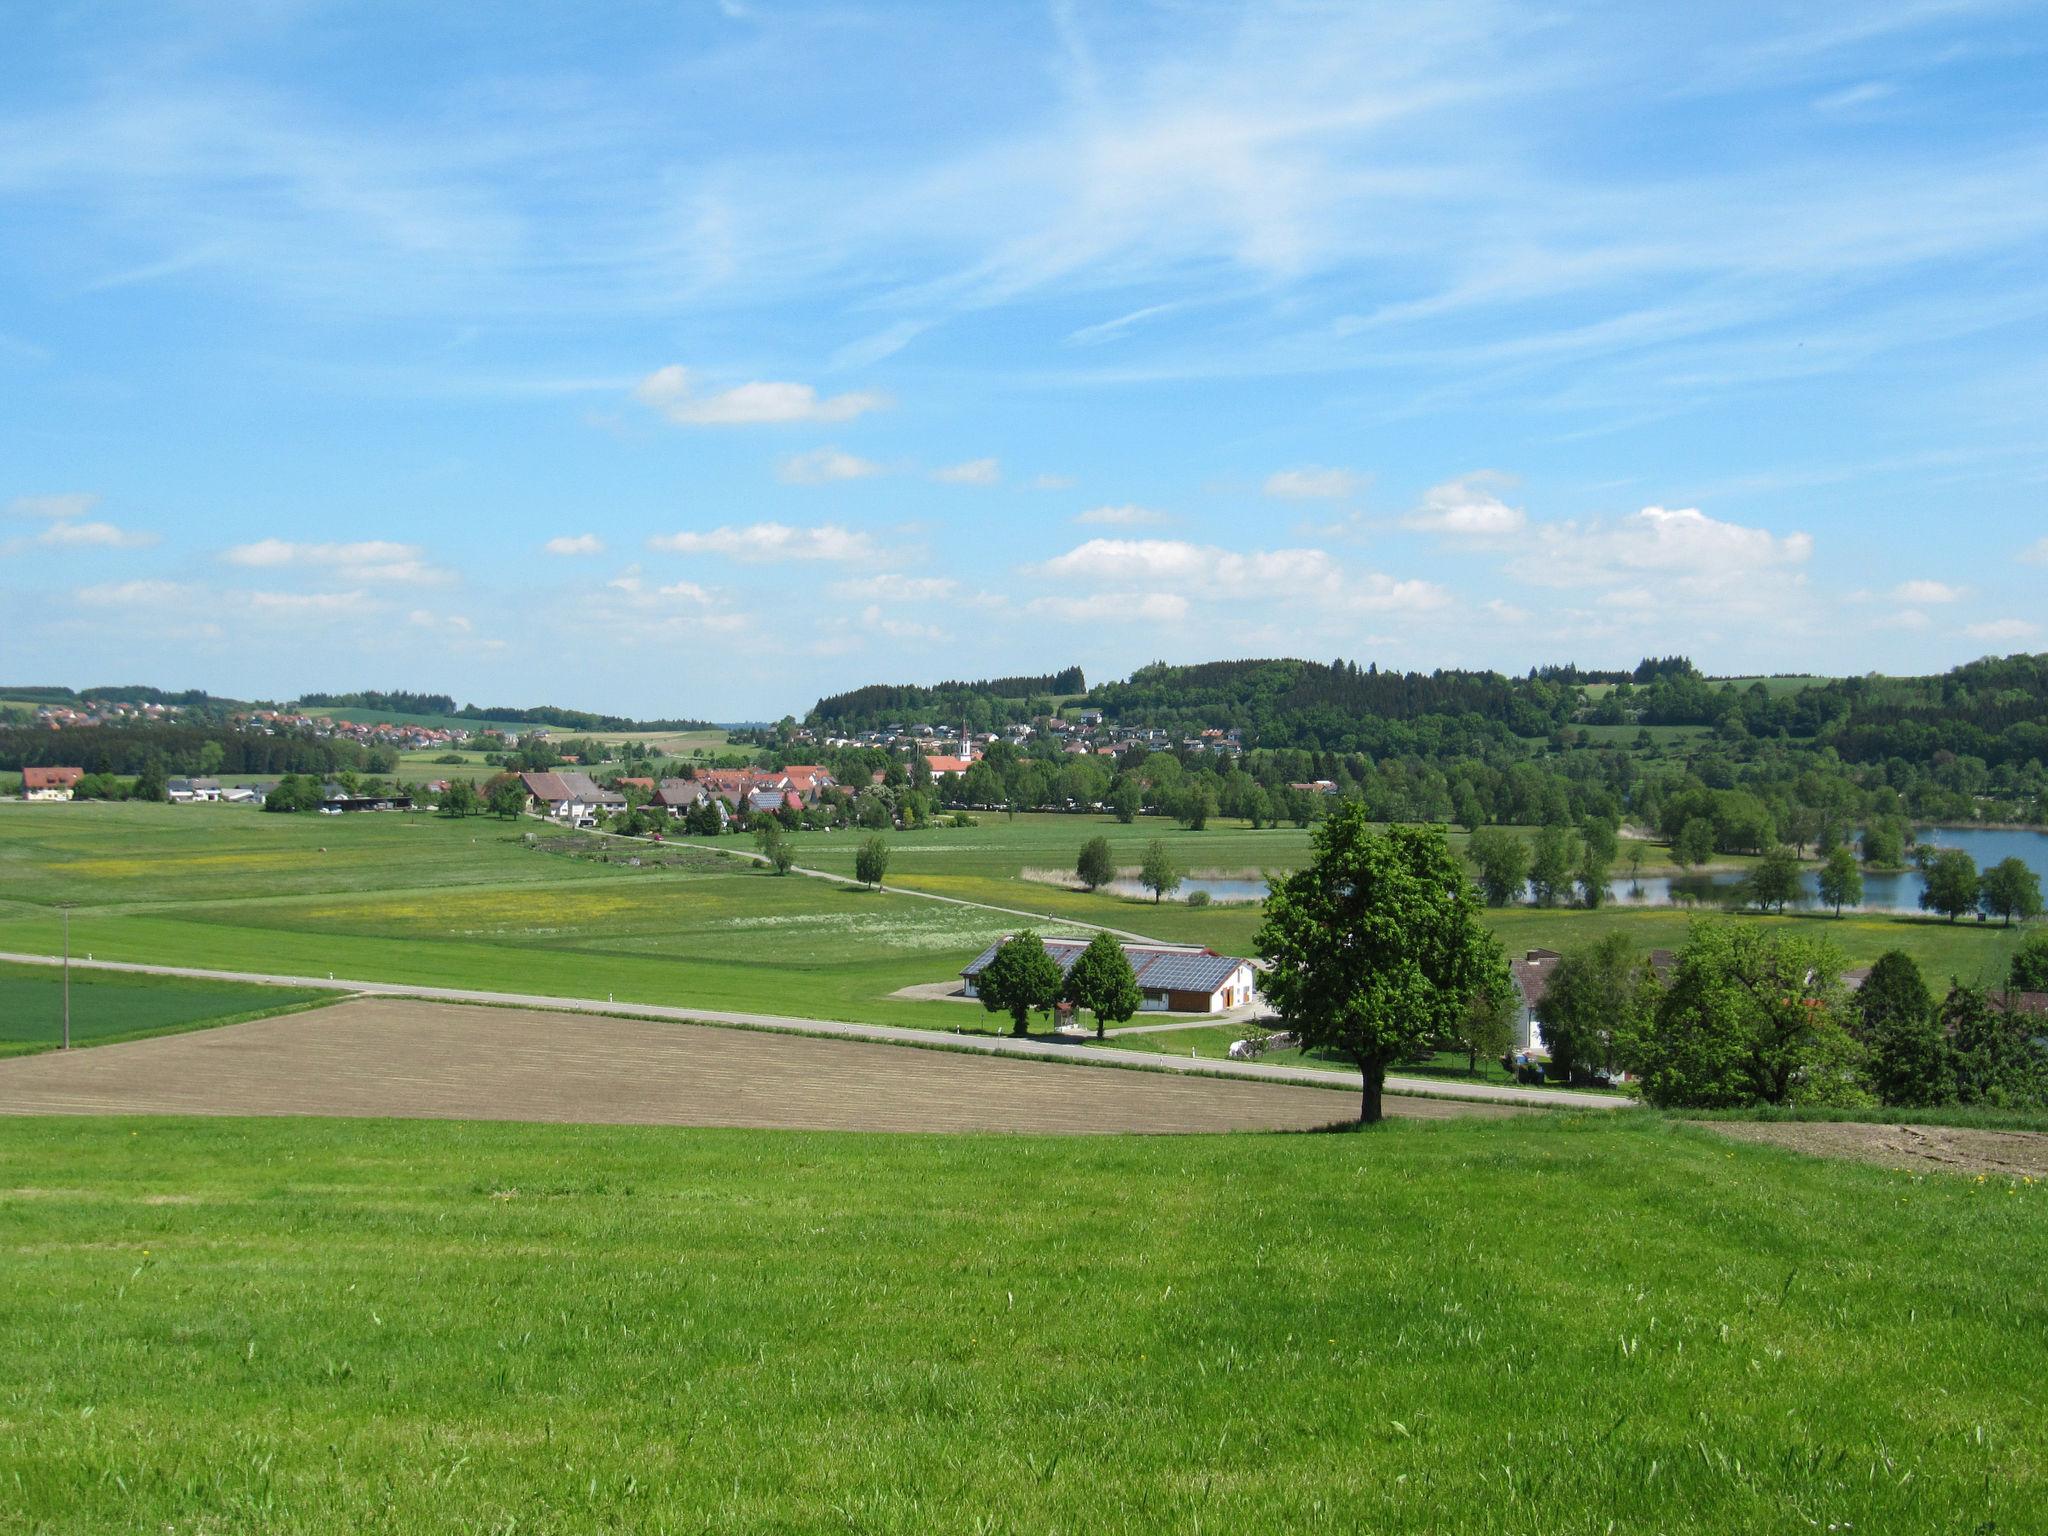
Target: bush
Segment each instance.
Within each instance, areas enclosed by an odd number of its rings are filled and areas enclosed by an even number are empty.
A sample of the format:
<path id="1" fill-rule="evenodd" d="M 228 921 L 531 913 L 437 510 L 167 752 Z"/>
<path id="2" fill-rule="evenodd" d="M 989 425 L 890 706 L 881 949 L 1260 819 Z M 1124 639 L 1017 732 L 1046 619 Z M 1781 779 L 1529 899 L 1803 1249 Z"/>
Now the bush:
<path id="1" fill-rule="evenodd" d="M 1205 908 L 1211 903 L 1211 895 L 1208 891 L 1199 889 L 1189 893 L 1185 900 L 1185 904 L 1191 908 Z"/>

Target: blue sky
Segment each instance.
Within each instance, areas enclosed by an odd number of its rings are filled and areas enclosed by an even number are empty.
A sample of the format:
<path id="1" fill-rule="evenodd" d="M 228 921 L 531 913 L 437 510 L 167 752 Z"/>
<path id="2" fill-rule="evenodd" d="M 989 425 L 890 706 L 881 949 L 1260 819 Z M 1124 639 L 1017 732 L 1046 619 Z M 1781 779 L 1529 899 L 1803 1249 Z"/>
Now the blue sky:
<path id="1" fill-rule="evenodd" d="M 316 688 L 425 687 L 484 703 L 554 702 L 646 714 L 768 718 L 851 684 L 1286 653 L 1408 667 L 1618 663 L 1683 650 L 1713 670 L 1926 670 L 2045 643 L 2048 579 L 2048 16 L 2039 5 L 1589 6 L 691 4 L 183 5 L 18 8 L 0 123 L 0 683 L 145 681 L 277 698 Z"/>

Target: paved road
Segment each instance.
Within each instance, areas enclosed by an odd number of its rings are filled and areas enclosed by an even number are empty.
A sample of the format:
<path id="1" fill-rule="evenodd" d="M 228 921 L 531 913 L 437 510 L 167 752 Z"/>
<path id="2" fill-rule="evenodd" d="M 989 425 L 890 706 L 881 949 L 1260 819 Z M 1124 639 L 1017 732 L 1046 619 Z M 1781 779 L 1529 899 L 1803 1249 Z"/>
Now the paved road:
<path id="1" fill-rule="evenodd" d="M 1255 1063 L 1184 1059 L 1150 1052 L 1089 1047 L 1075 1040 L 944 1034 L 933 1030 L 756 1013 L 438 987 L 337 978 L 226 971 L 108 961 L 78 961 L 70 961 L 77 968 L 338 991 L 369 996 L 387 996 L 720 1024 L 910 1045 L 942 1044 L 992 1055 L 1067 1060 L 1107 1066 L 1129 1066 L 1356 1090 L 1357 1074 Z M 1540 1089 L 1470 1084 L 1389 1076 L 1387 1092 L 1570 1109 L 1614 1108 L 1619 1100 Z M 0 952 L 0 961 L 55 966 L 63 961 L 49 955 Z"/>

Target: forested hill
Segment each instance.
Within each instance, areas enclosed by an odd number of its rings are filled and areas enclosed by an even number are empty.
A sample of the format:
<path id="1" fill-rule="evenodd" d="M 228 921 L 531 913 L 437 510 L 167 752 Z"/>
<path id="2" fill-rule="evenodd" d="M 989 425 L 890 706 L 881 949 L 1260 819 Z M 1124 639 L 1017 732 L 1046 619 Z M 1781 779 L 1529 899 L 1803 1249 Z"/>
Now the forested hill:
<path id="1" fill-rule="evenodd" d="M 973 682 L 951 681 L 933 685 L 871 685 L 819 699 L 807 721 L 839 732 L 854 733 L 893 724 L 949 723 L 983 731 L 1014 721 L 1026 721 L 1050 711 L 1056 699 L 1069 699 L 1086 691 L 1086 680 L 1079 666 L 1050 674 L 998 678 Z"/>
<path id="2" fill-rule="evenodd" d="M 2048 654 L 1983 659 L 1928 677 L 1721 679 L 1706 677 L 1685 657 L 1649 658 L 1631 671 L 1589 671 L 1573 666 L 1542 667 L 1520 677 L 1481 671 L 1395 672 L 1355 663 L 1273 659 L 1148 666 L 1082 693 L 1081 671 L 974 683 L 864 688 L 819 701 L 810 722 L 848 734 L 889 724 L 949 723 L 984 730 L 1049 714 L 1054 700 L 1101 711 L 1110 723 L 1125 730 L 1159 729 L 1180 737 L 1209 729 L 1236 730 L 1245 746 L 1370 754 L 1477 755 L 1584 726 L 1704 726 L 1729 742 L 1778 740 L 1833 751 L 1844 761 L 1866 764 L 1972 758 L 1992 767 L 2048 761 Z"/>
<path id="3" fill-rule="evenodd" d="M 1481 736 L 1543 736 L 1563 724 L 1580 701 L 1577 687 L 1540 675 L 1514 680 L 1493 672 L 1400 673 L 1344 661 L 1326 664 L 1290 659 L 1215 662 L 1188 666 L 1156 664 L 1139 669 L 1125 682 L 1098 685 L 1086 702 L 1120 724 L 1185 732 L 1208 728 L 1237 729 L 1257 745 L 1347 751 L 1434 749 L 1477 746 Z"/>

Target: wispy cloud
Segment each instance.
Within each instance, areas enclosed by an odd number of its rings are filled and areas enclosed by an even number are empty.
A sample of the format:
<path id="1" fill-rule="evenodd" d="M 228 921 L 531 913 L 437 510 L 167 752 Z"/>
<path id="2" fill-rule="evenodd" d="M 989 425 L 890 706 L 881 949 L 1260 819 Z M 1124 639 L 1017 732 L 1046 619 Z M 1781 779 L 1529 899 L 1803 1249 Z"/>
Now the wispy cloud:
<path id="1" fill-rule="evenodd" d="M 1075 515 L 1073 522 L 1085 525 L 1116 526 L 1161 526 L 1171 520 L 1163 511 L 1132 504 L 1094 506 Z"/>
<path id="2" fill-rule="evenodd" d="M 293 542 L 272 537 L 228 548 L 222 557 L 227 564 L 252 569 L 302 568 L 330 574 L 350 584 L 437 585 L 455 580 L 453 572 L 429 563 L 420 545 L 380 540 L 345 542 Z"/>
<path id="3" fill-rule="evenodd" d="M 1298 500 L 1319 499 L 1345 499 L 1361 494 L 1368 481 L 1368 477 L 1349 469 L 1313 466 L 1278 471 L 1268 476 L 1263 485 L 1264 494 L 1269 497 Z"/>
<path id="4" fill-rule="evenodd" d="M 785 483 L 799 485 L 821 485 L 875 476 L 884 472 L 881 464 L 832 447 L 824 447 L 784 458 L 777 467 L 777 478 Z"/>
<path id="5" fill-rule="evenodd" d="M 993 457 L 984 457 L 936 469 L 931 472 L 931 479 L 939 483 L 987 487 L 998 484 L 1001 478 L 999 461 Z"/>
<path id="6" fill-rule="evenodd" d="M 774 522 L 762 522 L 743 526 L 728 525 L 706 530 L 689 530 L 651 537 L 647 547 L 658 552 L 717 555 L 748 563 L 812 562 L 857 563 L 876 559 L 880 553 L 870 535 L 834 524 L 800 527 Z"/>
<path id="7" fill-rule="evenodd" d="M 584 533 L 579 535 L 564 535 L 548 539 L 543 546 L 544 552 L 557 557 L 575 557 L 601 554 L 605 547 L 604 541 L 595 533 Z"/>
<path id="8" fill-rule="evenodd" d="M 874 391 L 855 391 L 823 398 L 813 385 L 787 382 L 751 382 L 708 393 L 695 393 L 690 373 L 679 365 L 668 365 L 648 375 L 635 387 L 635 397 L 672 423 L 691 426 L 731 426 L 845 422 L 888 405 L 886 397 Z"/>

